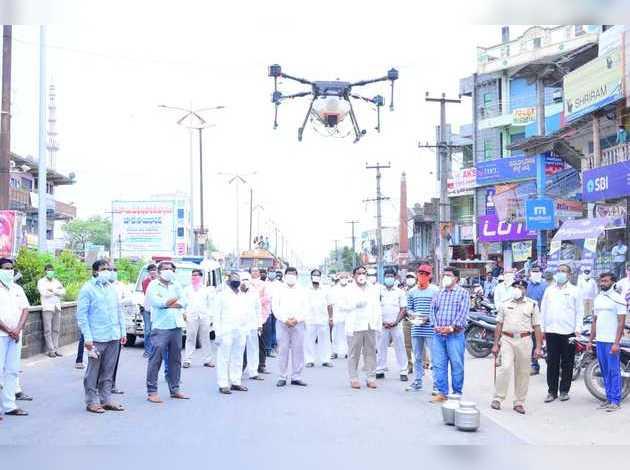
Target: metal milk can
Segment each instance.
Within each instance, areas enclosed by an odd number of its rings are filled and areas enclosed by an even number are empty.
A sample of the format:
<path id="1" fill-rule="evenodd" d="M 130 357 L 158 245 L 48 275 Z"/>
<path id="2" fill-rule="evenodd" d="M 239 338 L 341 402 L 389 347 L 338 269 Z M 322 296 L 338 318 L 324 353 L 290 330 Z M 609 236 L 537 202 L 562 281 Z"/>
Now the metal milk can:
<path id="1" fill-rule="evenodd" d="M 456 428 L 461 431 L 476 431 L 480 425 L 480 412 L 476 407 L 475 402 L 461 401 L 458 408 L 454 411 L 455 419 L 454 418 Z"/>
<path id="2" fill-rule="evenodd" d="M 443 420 L 445 424 L 450 425 L 455 425 L 455 410 L 459 408 L 461 396 L 456 394 L 449 394 L 447 397 L 447 401 L 441 406 Z"/>

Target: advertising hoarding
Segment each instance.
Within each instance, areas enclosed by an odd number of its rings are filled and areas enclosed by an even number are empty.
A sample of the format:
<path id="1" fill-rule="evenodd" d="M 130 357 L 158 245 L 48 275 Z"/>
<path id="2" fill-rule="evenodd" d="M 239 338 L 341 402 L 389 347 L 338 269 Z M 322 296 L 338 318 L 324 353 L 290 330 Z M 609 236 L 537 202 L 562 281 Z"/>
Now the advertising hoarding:
<path id="1" fill-rule="evenodd" d="M 583 191 L 582 196 L 583 200 L 588 202 L 601 201 L 608 199 L 613 199 L 625 196 L 630 195 L 630 161 L 623 161 L 618 163 L 586 171 L 583 174 Z"/>
<path id="2" fill-rule="evenodd" d="M 622 85 L 623 76 L 622 55 L 620 48 L 614 48 L 607 53 L 596 58 L 579 68 L 567 74 L 564 78 L 564 114 L 567 121 L 571 121 L 594 111 L 608 104 L 616 101 L 624 97 Z"/>
<path id="3" fill-rule="evenodd" d="M 120 252 L 123 256 L 173 256 L 175 252 L 175 207 L 173 201 L 112 201 L 112 240 L 116 243 L 120 238 Z M 118 250 L 114 250 L 117 255 Z"/>
<path id="4" fill-rule="evenodd" d="M 536 232 L 527 230 L 524 222 L 509 222 L 499 220 L 496 215 L 479 216 L 478 227 L 478 241 L 485 242 L 517 241 L 536 238 Z"/>
<path id="5" fill-rule="evenodd" d="M 0 210 L 0 256 L 14 258 L 19 250 L 20 247 L 25 244 L 25 240 L 23 230 L 24 214 L 18 211 L 6 210 Z"/>

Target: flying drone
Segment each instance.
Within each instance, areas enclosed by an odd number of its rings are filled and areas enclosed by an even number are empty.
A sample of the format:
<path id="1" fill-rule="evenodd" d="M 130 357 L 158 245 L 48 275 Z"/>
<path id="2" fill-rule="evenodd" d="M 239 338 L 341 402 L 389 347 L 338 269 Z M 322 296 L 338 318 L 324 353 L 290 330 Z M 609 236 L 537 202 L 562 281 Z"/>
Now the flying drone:
<path id="1" fill-rule="evenodd" d="M 339 132 L 339 126 L 349 114 L 355 138 L 354 143 L 358 142 L 362 136 L 366 134 L 366 130 L 360 128 L 352 104 L 352 99 L 366 102 L 375 106 L 377 114 L 377 124 L 375 128 L 380 133 L 380 109 L 384 104 L 384 97 L 380 95 L 369 98 L 352 93 L 353 87 L 359 87 L 382 81 L 391 81 L 390 111 L 394 110 L 393 98 L 394 90 L 394 82 L 399 76 L 398 70 L 393 68 L 388 71 L 386 76 L 380 78 L 350 82 L 337 80 L 333 81 L 311 81 L 283 73 L 280 65 L 275 64 L 270 66 L 268 75 L 274 79 L 274 91 L 272 95 L 272 101 L 274 105 L 274 129 L 278 128 L 278 108 L 281 103 L 286 100 L 308 96 L 312 97 L 302 125 L 298 130 L 298 141 L 302 140 L 304 129 L 310 117 L 313 122 L 318 124 L 328 131 L 329 136 Z M 283 95 L 278 89 L 278 78 L 283 78 L 310 86 L 311 90 L 288 95 Z"/>

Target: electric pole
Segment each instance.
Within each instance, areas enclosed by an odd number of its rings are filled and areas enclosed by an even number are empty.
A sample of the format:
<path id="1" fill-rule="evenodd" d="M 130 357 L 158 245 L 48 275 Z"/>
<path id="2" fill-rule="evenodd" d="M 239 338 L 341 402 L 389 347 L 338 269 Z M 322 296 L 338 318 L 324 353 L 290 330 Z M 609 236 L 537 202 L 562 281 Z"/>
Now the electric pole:
<path id="1" fill-rule="evenodd" d="M 382 231 L 382 218 L 381 201 L 389 199 L 388 197 L 383 197 L 381 193 L 381 169 L 387 169 L 391 168 L 391 164 L 389 162 L 385 165 L 381 165 L 378 161 L 377 164 L 371 166 L 366 163 L 366 169 L 376 169 L 376 198 L 367 201 L 376 201 L 377 205 L 377 234 L 376 232 L 377 240 L 377 274 L 378 282 L 383 282 L 383 254 Z"/>
<path id="2" fill-rule="evenodd" d="M 253 203 L 253 189 L 250 185 L 250 203 L 249 224 L 249 250 L 252 250 L 252 233 L 253 213 L 254 208 Z"/>
<path id="3" fill-rule="evenodd" d="M 440 102 L 440 141 L 438 144 L 440 154 L 438 171 L 439 175 L 440 187 L 439 198 L 440 202 L 438 227 L 440 240 L 439 247 L 438 274 L 442 274 L 449 261 L 448 250 L 448 236 L 450 225 L 450 207 L 448 198 L 447 185 L 449 162 L 449 155 L 446 131 L 446 103 L 461 103 L 461 99 L 447 99 L 444 92 L 440 98 L 431 98 L 426 91 L 425 101 L 430 102 Z"/>
<path id="4" fill-rule="evenodd" d="M 339 257 L 339 253 L 338 246 L 339 240 L 334 240 L 335 248 L 335 263 L 336 271 L 339 272 L 340 270 L 339 264 L 340 266 Z"/>
<path id="5" fill-rule="evenodd" d="M 38 251 L 43 252 L 48 251 L 47 234 L 47 209 L 48 203 L 47 180 L 46 130 L 46 69 L 47 65 L 46 54 L 46 26 L 40 26 L 39 50 L 39 94 L 38 127 L 38 179 L 37 183 L 38 189 Z"/>
<path id="6" fill-rule="evenodd" d="M 11 102 L 11 74 L 12 52 L 12 25 L 3 25 L 3 32 L 2 79 L 2 94 L 0 112 L 0 210 L 10 209 L 10 124 L 11 116 L 10 112 Z"/>
<path id="7" fill-rule="evenodd" d="M 352 251 L 352 269 L 356 268 L 357 264 L 356 253 L 356 248 L 355 239 L 356 241 L 355 232 L 355 225 L 358 224 L 358 221 L 352 220 L 351 221 L 347 221 L 344 223 L 351 224 L 352 229 L 351 229 Z"/>

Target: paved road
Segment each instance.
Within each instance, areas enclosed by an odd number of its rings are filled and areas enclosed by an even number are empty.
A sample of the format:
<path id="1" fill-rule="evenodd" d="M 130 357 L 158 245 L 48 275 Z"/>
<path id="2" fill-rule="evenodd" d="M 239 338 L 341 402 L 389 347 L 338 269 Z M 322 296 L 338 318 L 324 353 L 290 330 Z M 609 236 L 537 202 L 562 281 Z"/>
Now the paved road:
<path id="1" fill-rule="evenodd" d="M 491 420 L 482 416 L 482 427 L 477 433 L 463 433 L 442 424 L 440 408 L 429 403 L 430 392 L 412 393 L 404 392 L 404 384 L 393 378 L 379 381 L 380 389 L 354 391 L 349 388 L 344 360 L 337 360 L 333 369 L 306 369 L 305 378 L 309 386 L 277 389 L 274 375 L 267 375 L 264 382 L 248 382 L 249 392 L 223 396 L 218 393 L 214 370 L 197 365 L 183 371 L 183 390 L 193 398 L 189 401 L 166 400 L 162 405 L 149 404 L 145 399 L 145 363 L 141 347 L 124 348 L 119 375 L 119 385 L 126 393 L 121 398 L 128 411 L 94 416 L 84 411 L 82 388 L 83 371 L 73 369 L 72 348 L 66 348 L 66 356 L 59 359 L 40 357 L 25 362 L 22 382 L 27 392 L 35 396 L 35 401 L 23 404 L 32 415 L 26 418 L 8 417 L 0 424 L 0 445 L 32 443 L 52 438 L 57 445 L 128 444 L 155 445 L 199 444 L 234 461 L 260 455 L 312 455 L 312 449 L 337 449 L 343 456 L 370 455 L 375 448 L 390 449 L 387 463 L 409 463 L 410 455 L 397 449 L 411 449 L 419 444 L 504 444 L 521 442 L 515 436 Z M 162 378 L 159 389 L 164 399 L 168 394 Z M 269 370 L 275 370 L 272 361 Z"/>

